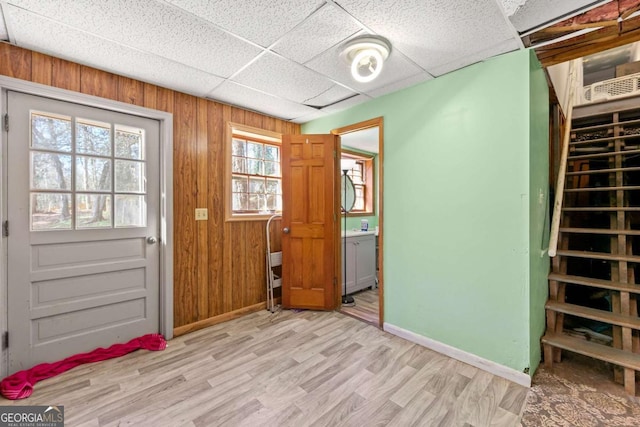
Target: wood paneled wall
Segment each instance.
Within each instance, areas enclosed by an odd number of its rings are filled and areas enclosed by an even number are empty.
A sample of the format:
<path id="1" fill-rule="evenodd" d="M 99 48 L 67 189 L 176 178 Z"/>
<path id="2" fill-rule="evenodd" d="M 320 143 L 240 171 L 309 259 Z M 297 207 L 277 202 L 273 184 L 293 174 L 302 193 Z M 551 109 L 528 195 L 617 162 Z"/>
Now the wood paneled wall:
<path id="1" fill-rule="evenodd" d="M 209 320 L 217 317 L 222 319 L 251 308 L 266 300 L 265 248 L 266 244 L 265 221 L 224 222 L 224 162 L 225 124 L 229 121 L 285 134 L 300 134 L 299 125 L 102 71 L 0 42 L 0 74 L 21 79 L 172 113 L 174 120 L 173 162 L 174 168 L 174 325 L 178 334 L 213 323 Z M 208 207 L 208 221 L 195 221 L 194 209 Z M 276 235 L 272 244 L 279 248 L 279 240 Z"/>

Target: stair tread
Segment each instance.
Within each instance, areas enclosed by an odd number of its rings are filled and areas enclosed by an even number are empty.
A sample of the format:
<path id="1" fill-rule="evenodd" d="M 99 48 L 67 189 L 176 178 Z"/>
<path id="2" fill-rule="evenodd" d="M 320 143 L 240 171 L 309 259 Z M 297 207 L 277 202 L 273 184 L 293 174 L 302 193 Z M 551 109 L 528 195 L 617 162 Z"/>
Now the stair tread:
<path id="1" fill-rule="evenodd" d="M 579 285 L 625 292 L 640 294 L 640 285 L 638 285 L 609 280 L 592 278 L 572 275 L 567 275 L 559 273 L 550 273 L 548 276 L 549 280 L 552 280 Z"/>
<path id="2" fill-rule="evenodd" d="M 573 146 L 592 143 L 612 141 L 615 140 L 621 140 L 635 138 L 640 138 L 640 133 L 638 134 L 625 135 L 606 137 L 602 138 L 590 139 L 578 141 L 573 141 L 569 144 Z"/>
<path id="3" fill-rule="evenodd" d="M 629 172 L 640 171 L 640 167 L 628 167 L 626 168 L 621 168 L 599 169 L 593 169 L 581 171 L 566 172 L 566 176 L 573 176 L 584 175 L 606 173 L 625 172 Z"/>
<path id="4" fill-rule="evenodd" d="M 602 157 L 609 157 L 617 155 L 625 155 L 636 154 L 640 153 L 640 150 L 636 149 L 637 150 L 631 150 L 612 152 L 601 153 L 581 155 L 573 156 L 569 155 L 568 158 L 569 161 L 579 159 L 595 158 Z"/>
<path id="5" fill-rule="evenodd" d="M 588 126 L 584 127 L 576 128 L 572 128 L 570 132 L 578 132 L 590 130 L 601 129 L 607 128 L 615 126 L 621 126 L 633 124 L 640 124 L 640 118 L 635 120 L 621 121 L 619 122 Z"/>
<path id="6" fill-rule="evenodd" d="M 573 233 L 596 234 L 619 235 L 640 235 L 640 230 L 622 229 L 624 230 L 609 229 L 589 228 L 585 228 L 565 227 L 567 228 L 560 227 L 560 232 Z"/>
<path id="7" fill-rule="evenodd" d="M 548 301 L 545 308 L 555 311 L 597 321 L 608 323 L 619 326 L 640 330 L 640 319 L 636 316 L 631 316 L 605 311 L 583 306 L 554 301 Z"/>
<path id="8" fill-rule="evenodd" d="M 610 187 L 588 187 L 572 188 L 568 188 L 563 191 L 568 192 L 586 192 L 605 191 L 628 190 L 626 191 L 633 190 L 640 190 L 640 186 L 612 186 Z"/>
<path id="9" fill-rule="evenodd" d="M 601 212 L 616 211 L 640 211 L 640 207 L 563 207 L 562 210 L 565 211 L 575 211 L 592 212 L 596 212 L 603 211 Z"/>
<path id="10" fill-rule="evenodd" d="M 617 261 L 640 262 L 640 256 L 626 255 L 613 254 L 607 253 L 586 251 L 566 250 L 558 250 L 557 253 L 559 255 L 586 258 Z"/>
<path id="11" fill-rule="evenodd" d="M 604 361 L 620 366 L 636 370 L 640 370 L 640 354 L 630 352 L 598 344 L 578 338 L 570 337 L 566 335 L 556 334 L 546 334 L 541 339 L 542 343 Z"/>

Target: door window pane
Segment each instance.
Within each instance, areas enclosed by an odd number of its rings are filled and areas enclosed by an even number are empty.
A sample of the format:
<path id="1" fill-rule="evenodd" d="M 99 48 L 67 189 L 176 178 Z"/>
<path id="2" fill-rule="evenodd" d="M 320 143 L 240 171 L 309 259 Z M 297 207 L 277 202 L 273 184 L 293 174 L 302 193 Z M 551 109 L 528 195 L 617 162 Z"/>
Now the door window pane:
<path id="1" fill-rule="evenodd" d="M 83 156 L 76 156 L 76 191 L 111 191 L 111 160 L 103 158 Z"/>
<path id="2" fill-rule="evenodd" d="M 109 228 L 112 226 L 111 219 L 111 196 L 108 194 L 76 194 L 76 228 L 80 229 L 91 228 Z"/>
<path id="3" fill-rule="evenodd" d="M 72 201 L 70 193 L 31 193 L 31 230 L 36 231 L 45 230 L 68 229 L 72 229 Z"/>
<path id="4" fill-rule="evenodd" d="M 111 228 L 115 227 L 146 227 L 146 209 L 145 130 L 140 128 L 60 115 L 46 112 L 31 112 L 30 178 L 31 182 L 31 230 Z M 248 192 L 248 181 L 245 176 L 244 186 L 238 184 L 242 192 Z M 245 150 L 240 143 L 239 149 Z"/>
<path id="5" fill-rule="evenodd" d="M 121 126 L 116 126 L 115 131 L 115 156 L 118 157 L 131 159 L 142 160 L 144 152 L 144 134 L 142 129 L 132 129 Z"/>
<path id="6" fill-rule="evenodd" d="M 115 160 L 115 192 L 128 192 L 145 193 L 145 178 L 144 163 L 142 162 L 119 160 Z"/>
<path id="7" fill-rule="evenodd" d="M 31 118 L 31 147 L 55 151 L 70 152 L 72 146 L 71 123 L 70 118 L 60 118 L 36 113 L 32 113 Z"/>
<path id="8" fill-rule="evenodd" d="M 76 152 L 81 153 L 105 156 L 111 156 L 111 126 L 107 123 L 91 122 L 78 119 L 76 127 Z"/>
<path id="9" fill-rule="evenodd" d="M 32 189 L 39 190 L 47 189 L 48 190 L 71 190 L 71 163 L 72 155 L 32 151 L 31 156 L 31 183 Z"/>
<path id="10" fill-rule="evenodd" d="M 115 227 L 142 227 L 146 226 L 146 205 L 145 196 L 141 195 L 117 195 L 115 197 Z"/>

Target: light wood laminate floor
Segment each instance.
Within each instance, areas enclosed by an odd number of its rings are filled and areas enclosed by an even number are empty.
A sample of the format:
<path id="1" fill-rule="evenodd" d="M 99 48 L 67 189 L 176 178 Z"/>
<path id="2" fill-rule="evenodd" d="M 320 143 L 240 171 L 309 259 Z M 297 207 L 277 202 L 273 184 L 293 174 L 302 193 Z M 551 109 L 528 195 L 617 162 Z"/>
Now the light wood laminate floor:
<path id="1" fill-rule="evenodd" d="M 379 330 L 375 327 L 336 312 L 284 311 L 272 315 L 267 310 L 170 340 L 167 350 L 159 352 L 137 351 L 121 358 L 82 366 L 37 384 L 33 395 L 28 399 L 13 402 L 2 399 L 0 405 L 65 405 L 66 426 L 372 426 L 517 426 L 528 389 Z"/>
<path id="2" fill-rule="evenodd" d="M 351 316 L 375 326 L 379 326 L 379 288 L 372 289 L 367 289 L 350 295 L 354 298 L 355 305 L 351 306 L 343 305 L 340 311 L 343 313 Z"/>

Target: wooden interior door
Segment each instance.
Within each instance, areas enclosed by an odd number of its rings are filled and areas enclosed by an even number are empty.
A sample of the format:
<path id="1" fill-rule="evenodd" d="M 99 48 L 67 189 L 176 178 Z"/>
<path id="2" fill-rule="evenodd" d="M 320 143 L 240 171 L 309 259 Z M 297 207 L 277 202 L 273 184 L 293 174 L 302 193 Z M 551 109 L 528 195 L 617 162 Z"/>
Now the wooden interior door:
<path id="1" fill-rule="evenodd" d="M 338 137 L 334 135 L 284 135 L 282 148 L 283 186 L 283 226 L 282 245 L 283 250 L 282 293 L 282 303 L 284 308 L 300 308 L 320 310 L 334 310 L 337 305 L 337 259 L 339 225 L 337 221 L 338 196 L 336 190 L 337 171 L 336 164 Z"/>

